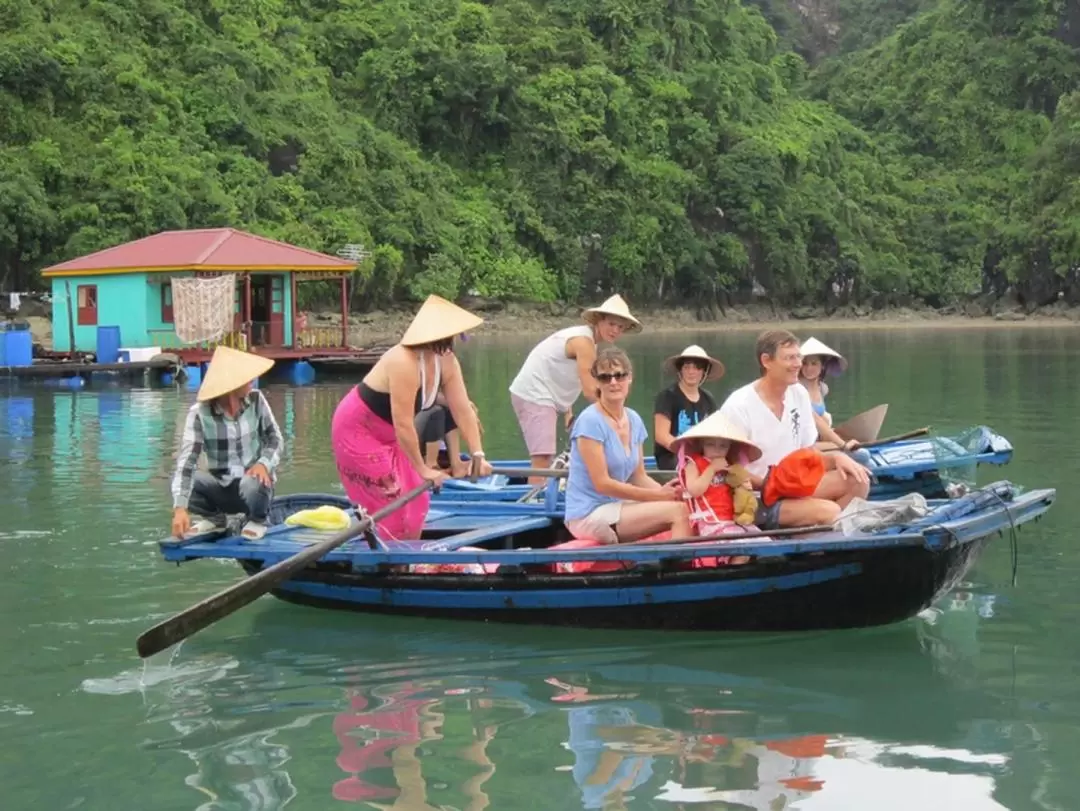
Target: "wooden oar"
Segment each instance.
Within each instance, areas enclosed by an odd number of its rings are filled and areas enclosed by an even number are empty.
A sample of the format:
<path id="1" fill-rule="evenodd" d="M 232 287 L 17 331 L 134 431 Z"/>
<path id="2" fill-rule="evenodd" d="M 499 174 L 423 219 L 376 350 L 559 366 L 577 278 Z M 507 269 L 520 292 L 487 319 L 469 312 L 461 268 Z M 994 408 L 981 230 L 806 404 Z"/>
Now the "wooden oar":
<path id="1" fill-rule="evenodd" d="M 928 425 L 927 426 L 893 436 L 861 444 L 855 450 L 862 448 L 868 448 L 875 447 L 907 439 L 923 436 L 930 433 L 931 429 Z M 836 448 L 828 448 L 823 452 L 830 452 L 844 450 L 838 447 Z"/>
<path id="2" fill-rule="evenodd" d="M 564 468 L 493 468 L 492 475 L 502 475 L 515 478 L 538 477 L 551 477 L 562 478 L 568 476 L 568 470 Z M 859 445 L 858 448 L 870 448 L 930 434 L 931 429 L 928 425 L 911 431 Z M 659 476 L 675 476 L 678 471 L 652 469 L 646 471 L 647 475 L 654 477 Z M 840 447 L 826 449 L 822 452 L 828 453 L 842 450 Z"/>
<path id="3" fill-rule="evenodd" d="M 729 535 L 723 535 L 710 537 L 674 538 L 664 541 L 654 541 L 647 539 L 640 541 L 627 541 L 618 545 L 623 546 L 657 546 L 669 543 L 707 543 L 713 541 L 729 541 L 733 543 L 739 541 L 751 541 L 757 538 L 782 538 L 793 535 L 804 535 L 808 532 L 830 532 L 836 529 L 832 524 L 815 524 L 811 527 L 787 527 L 770 531 L 763 529 L 758 529 L 752 532 L 742 532 L 737 535 L 733 532 Z"/>
<path id="4" fill-rule="evenodd" d="M 931 430 L 930 426 L 926 426 L 900 434 L 866 443 L 859 446 L 864 448 L 869 447 L 874 447 L 898 441 L 919 437 L 929 434 Z"/>
<path id="5" fill-rule="evenodd" d="M 395 500 L 379 511 L 322 542 L 313 545 L 225 589 L 151 628 L 138 637 L 137 650 L 140 657 L 146 658 L 166 649 L 250 603 L 314 561 L 359 535 L 372 526 L 432 488 L 432 483 L 427 481 Z"/>
<path id="6" fill-rule="evenodd" d="M 545 477 L 565 478 L 568 474 L 568 468 L 493 468 L 490 475 L 502 475 L 512 478 Z"/>
<path id="7" fill-rule="evenodd" d="M 551 478 L 563 478 L 568 477 L 568 468 L 492 468 L 491 475 L 502 475 L 512 478 L 542 477 Z M 647 469 L 646 474 L 650 476 L 676 476 L 678 471 L 670 470 Z"/>
<path id="8" fill-rule="evenodd" d="M 661 540 L 644 539 L 636 541 L 620 543 L 619 546 L 640 545 L 656 545 L 719 542 L 736 542 L 758 538 L 773 537 L 782 537 L 817 532 L 834 531 L 835 527 L 831 525 L 811 525 L 813 526 L 785 528 L 771 531 L 759 530 L 737 534 L 733 533 L 709 537 L 691 537 Z"/>
<path id="9" fill-rule="evenodd" d="M 552 470 L 563 470 L 568 468 L 570 451 L 568 449 L 554 459 Z M 517 500 L 517 503 L 525 503 L 530 501 L 538 494 L 547 487 L 547 483 L 542 483 L 535 486 L 523 496 Z"/>

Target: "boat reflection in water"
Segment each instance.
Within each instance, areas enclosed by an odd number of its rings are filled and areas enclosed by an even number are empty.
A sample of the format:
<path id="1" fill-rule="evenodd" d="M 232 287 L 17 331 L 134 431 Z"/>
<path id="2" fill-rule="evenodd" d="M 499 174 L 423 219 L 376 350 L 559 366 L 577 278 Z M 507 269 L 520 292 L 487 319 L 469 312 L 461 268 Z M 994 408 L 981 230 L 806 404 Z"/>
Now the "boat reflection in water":
<path id="1" fill-rule="evenodd" d="M 972 643 L 962 634 L 954 647 L 949 628 L 969 626 L 946 615 L 959 610 L 978 616 L 979 599 L 945 599 L 933 626 L 923 620 L 871 631 L 791 635 L 682 635 L 602 634 L 561 629 L 557 634 L 522 634 L 520 629 L 386 617 L 364 624 L 349 616 L 314 629 L 312 615 L 269 604 L 254 617 L 252 633 L 229 639 L 236 667 L 219 672 L 211 689 L 175 689 L 153 714 L 171 722 L 172 739 L 151 745 L 158 749 L 181 749 L 200 765 L 186 782 L 204 795 L 199 810 L 281 808 L 292 799 L 298 808 L 349 805 L 402 811 L 508 809 L 904 809 L 1002 809 L 1000 795 L 1030 797 L 1038 769 L 1014 769 L 1014 757 L 1024 745 L 994 697 L 951 678 L 940 657 L 959 657 Z"/>

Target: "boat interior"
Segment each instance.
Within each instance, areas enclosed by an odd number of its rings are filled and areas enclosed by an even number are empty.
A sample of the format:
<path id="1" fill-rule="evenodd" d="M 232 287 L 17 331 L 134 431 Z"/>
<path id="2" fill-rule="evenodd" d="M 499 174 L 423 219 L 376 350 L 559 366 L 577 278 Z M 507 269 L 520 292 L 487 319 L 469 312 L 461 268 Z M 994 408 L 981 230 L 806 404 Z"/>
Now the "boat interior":
<path id="1" fill-rule="evenodd" d="M 1009 482 L 999 482 L 954 500 L 930 500 L 931 513 L 920 520 L 851 536 L 835 531 L 779 537 L 740 540 L 734 535 L 721 540 L 684 543 L 603 546 L 594 541 L 572 541 L 559 515 L 538 504 L 499 505 L 466 501 L 432 506 L 421 539 L 386 544 L 372 536 L 360 536 L 326 554 L 320 564 L 354 569 L 375 568 L 387 564 L 459 565 L 462 561 L 496 570 L 500 564 L 555 564 L 568 561 L 683 561 L 706 555 L 748 555 L 757 559 L 798 556 L 822 552 L 847 552 L 889 547 L 918 547 L 941 548 L 1011 530 L 1038 517 L 1050 507 L 1056 495 L 1054 490 L 1017 491 Z M 270 564 L 337 535 L 337 531 L 282 523 L 292 513 L 328 504 L 348 510 L 350 506 L 345 496 L 301 494 L 276 498 L 271 518 L 273 525 L 262 540 L 252 541 L 227 531 L 182 541 L 171 539 L 160 541 L 164 558 L 178 562 L 201 557 L 222 558 Z"/>

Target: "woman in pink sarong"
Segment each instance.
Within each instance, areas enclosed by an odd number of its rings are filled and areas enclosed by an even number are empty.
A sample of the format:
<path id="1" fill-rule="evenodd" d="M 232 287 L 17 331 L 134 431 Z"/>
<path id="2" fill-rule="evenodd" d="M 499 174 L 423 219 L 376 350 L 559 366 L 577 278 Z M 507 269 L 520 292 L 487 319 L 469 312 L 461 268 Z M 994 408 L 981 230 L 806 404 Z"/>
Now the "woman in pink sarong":
<path id="1" fill-rule="evenodd" d="M 414 422 L 417 412 L 431 407 L 441 392 L 481 477 L 491 473 L 482 449 L 478 418 L 472 407 L 459 364 L 453 352 L 454 337 L 482 324 L 482 319 L 433 294 L 424 303 L 397 345 L 388 350 L 355 388 L 337 405 L 332 422 L 331 441 L 339 475 L 349 499 L 372 514 L 426 480 L 440 486 L 447 474 L 426 464 Z M 378 524 L 376 530 L 384 539 L 418 539 L 430 505 L 430 492 L 406 504 Z"/>

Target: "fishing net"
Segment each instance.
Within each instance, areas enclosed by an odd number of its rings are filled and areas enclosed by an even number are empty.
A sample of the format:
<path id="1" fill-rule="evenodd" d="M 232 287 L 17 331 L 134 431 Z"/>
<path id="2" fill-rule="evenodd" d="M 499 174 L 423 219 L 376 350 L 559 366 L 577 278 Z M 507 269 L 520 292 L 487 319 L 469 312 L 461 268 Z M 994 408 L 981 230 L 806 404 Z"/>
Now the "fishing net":
<path id="1" fill-rule="evenodd" d="M 181 341 L 188 344 L 217 341 L 232 329 L 234 316 L 234 295 L 236 274 L 223 274 L 215 277 L 174 277 L 170 280 L 172 289 L 174 324 L 175 332 Z"/>
<path id="2" fill-rule="evenodd" d="M 852 499 L 840 514 L 835 525 L 845 536 L 868 533 L 891 527 L 910 523 L 929 514 L 930 509 L 925 498 L 920 493 L 909 493 L 902 497 L 884 501 L 870 501 L 859 498 Z"/>
<path id="3" fill-rule="evenodd" d="M 973 426 L 948 436 L 935 436 L 930 438 L 937 467 L 937 474 L 948 497 L 955 498 L 977 488 L 978 468 L 980 464 L 993 461 L 993 457 L 1012 450 L 1008 442 L 985 426 Z"/>
<path id="4" fill-rule="evenodd" d="M 1012 449 L 1008 441 L 985 426 L 975 426 L 953 432 L 947 431 L 937 435 L 898 442 L 876 449 L 875 453 L 880 462 L 875 471 L 881 479 L 915 483 L 923 494 L 929 497 L 956 497 L 975 488 L 977 484 L 977 469 L 980 464 L 1001 464 L 1007 461 Z"/>

